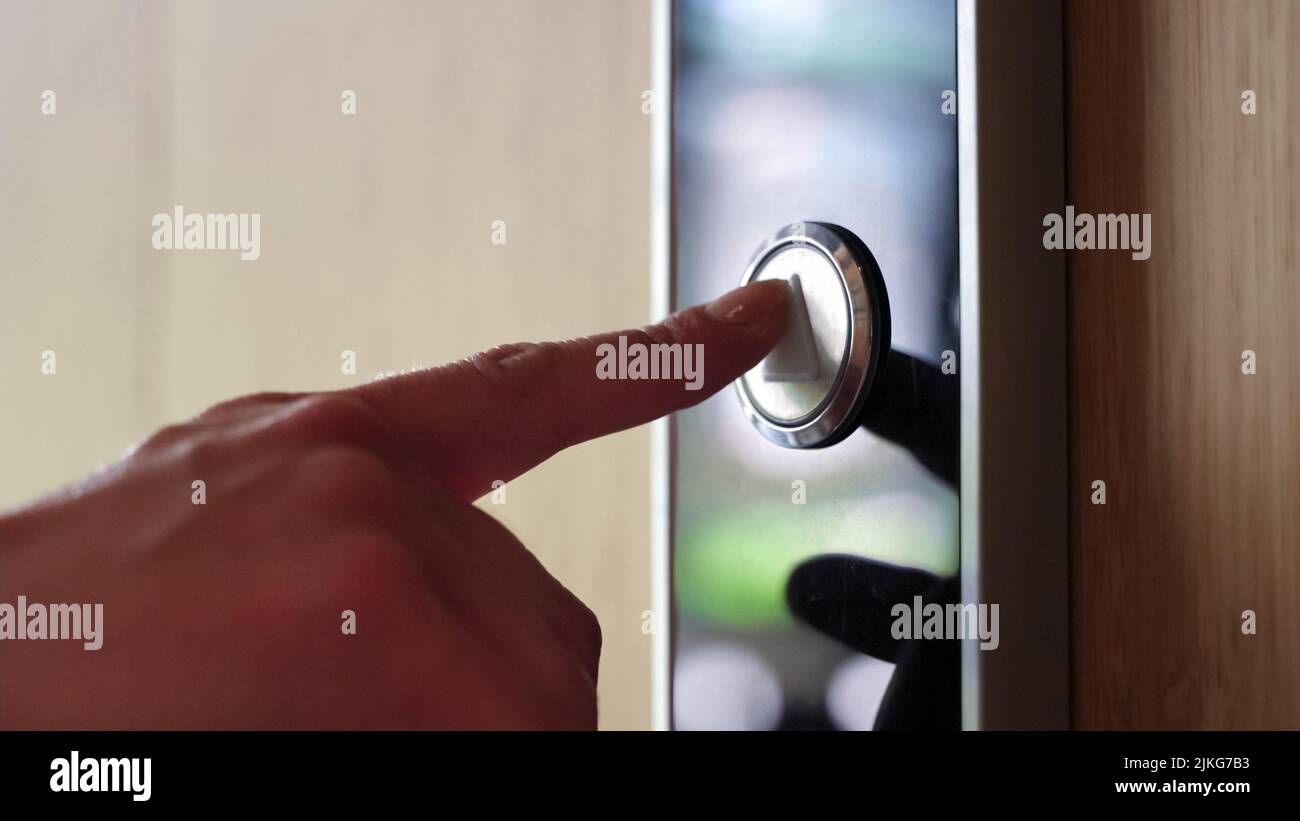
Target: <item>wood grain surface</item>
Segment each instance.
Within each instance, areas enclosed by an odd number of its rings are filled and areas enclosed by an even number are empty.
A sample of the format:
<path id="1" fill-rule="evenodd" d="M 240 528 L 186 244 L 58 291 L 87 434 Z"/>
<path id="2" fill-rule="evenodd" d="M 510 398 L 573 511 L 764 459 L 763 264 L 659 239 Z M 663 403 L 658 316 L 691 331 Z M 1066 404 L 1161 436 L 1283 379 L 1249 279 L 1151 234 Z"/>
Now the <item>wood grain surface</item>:
<path id="1" fill-rule="evenodd" d="M 1151 213 L 1153 238 L 1151 259 L 1137 262 L 1125 251 L 1076 251 L 1070 256 L 1071 338 L 1072 692 L 1074 725 L 1081 728 L 1294 728 L 1300 725 L 1300 353 L 1300 271 L 1296 256 L 1300 227 L 1300 4 L 1284 0 L 1124 0 L 1074 0 L 1066 4 L 1068 200 L 1082 213 Z M 1090 502 L 1095 480 L 1106 481 L 1106 505 Z M 1256 352 L 1257 374 L 1242 373 L 1244 350 Z M 1257 114 L 1242 113 L 1242 92 L 1256 93 Z M 1257 635 L 1243 635 L 1243 613 L 1257 614 Z"/>

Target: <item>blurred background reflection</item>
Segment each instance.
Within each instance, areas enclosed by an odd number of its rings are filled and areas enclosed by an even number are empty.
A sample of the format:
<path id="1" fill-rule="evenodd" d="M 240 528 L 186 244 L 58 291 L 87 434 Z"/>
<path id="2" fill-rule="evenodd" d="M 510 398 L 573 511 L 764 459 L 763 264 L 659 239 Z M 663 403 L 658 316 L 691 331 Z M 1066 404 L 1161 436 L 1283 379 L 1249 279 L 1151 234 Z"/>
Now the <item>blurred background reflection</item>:
<path id="1" fill-rule="evenodd" d="M 957 349 L 956 117 L 941 110 L 945 90 L 955 90 L 955 10 L 952 0 L 778 2 L 678 0 L 675 33 L 674 160 L 677 302 L 685 306 L 735 286 L 758 245 L 779 227 L 800 220 L 828 221 L 847 227 L 866 242 L 879 263 L 889 290 L 894 348 L 937 366 L 943 351 Z M 856 654 L 792 620 L 785 603 L 785 585 L 795 564 L 822 553 L 853 553 L 946 576 L 956 572 L 958 559 L 957 494 L 901 448 L 862 430 L 827 451 L 792 451 L 768 444 L 746 421 L 731 390 L 678 417 L 675 474 L 675 595 L 674 722 L 679 728 L 870 728 L 893 665 Z M 795 481 L 806 483 L 806 504 L 791 503 Z"/>

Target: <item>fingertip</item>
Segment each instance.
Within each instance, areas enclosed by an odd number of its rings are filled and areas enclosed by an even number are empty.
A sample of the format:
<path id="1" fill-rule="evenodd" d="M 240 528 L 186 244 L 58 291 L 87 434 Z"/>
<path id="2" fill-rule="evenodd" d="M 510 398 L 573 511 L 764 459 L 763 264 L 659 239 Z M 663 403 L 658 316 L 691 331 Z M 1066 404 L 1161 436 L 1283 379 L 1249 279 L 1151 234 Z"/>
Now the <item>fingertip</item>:
<path id="1" fill-rule="evenodd" d="M 763 280 L 741 286 L 726 293 L 704 306 L 704 314 L 714 322 L 732 328 L 746 329 L 759 333 L 770 332 L 783 326 L 785 312 L 790 292 L 788 283 L 783 280 Z"/>

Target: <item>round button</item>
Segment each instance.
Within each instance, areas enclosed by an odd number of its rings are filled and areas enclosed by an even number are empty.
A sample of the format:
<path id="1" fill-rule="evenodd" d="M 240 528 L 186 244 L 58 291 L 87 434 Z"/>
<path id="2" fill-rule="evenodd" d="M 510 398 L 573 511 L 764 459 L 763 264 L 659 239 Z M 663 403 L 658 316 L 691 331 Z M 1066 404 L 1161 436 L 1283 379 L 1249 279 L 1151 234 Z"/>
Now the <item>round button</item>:
<path id="1" fill-rule="evenodd" d="M 884 284 L 877 265 L 864 243 L 846 229 L 825 223 L 803 222 L 784 227 L 760 247 L 742 278 L 742 284 L 760 280 L 781 279 L 790 285 L 786 332 L 774 350 L 737 382 L 741 404 L 754 427 L 769 440 L 790 448 L 824 448 L 851 433 L 888 345 L 888 307 Z"/>

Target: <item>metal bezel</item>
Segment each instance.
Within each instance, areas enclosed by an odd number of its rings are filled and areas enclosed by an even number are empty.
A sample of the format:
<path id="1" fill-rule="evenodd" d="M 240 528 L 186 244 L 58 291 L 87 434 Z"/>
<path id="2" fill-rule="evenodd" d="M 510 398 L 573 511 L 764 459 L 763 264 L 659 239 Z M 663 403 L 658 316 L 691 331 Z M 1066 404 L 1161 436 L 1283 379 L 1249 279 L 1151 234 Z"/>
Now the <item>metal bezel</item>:
<path id="1" fill-rule="evenodd" d="M 744 285 L 753 281 L 768 258 L 787 246 L 806 245 L 824 254 L 838 270 L 850 318 L 846 346 L 838 373 L 829 394 L 810 415 L 792 424 L 782 424 L 765 415 L 750 395 L 743 379 L 736 380 L 736 391 L 746 416 L 758 432 L 771 442 L 789 448 L 819 448 L 840 441 L 857 427 L 857 418 L 870 390 L 885 341 L 883 334 L 887 321 L 880 311 L 887 303 L 878 266 L 864 244 L 850 240 L 845 229 L 819 222 L 797 222 L 782 228 L 762 244 L 749 263 L 740 284 Z"/>

